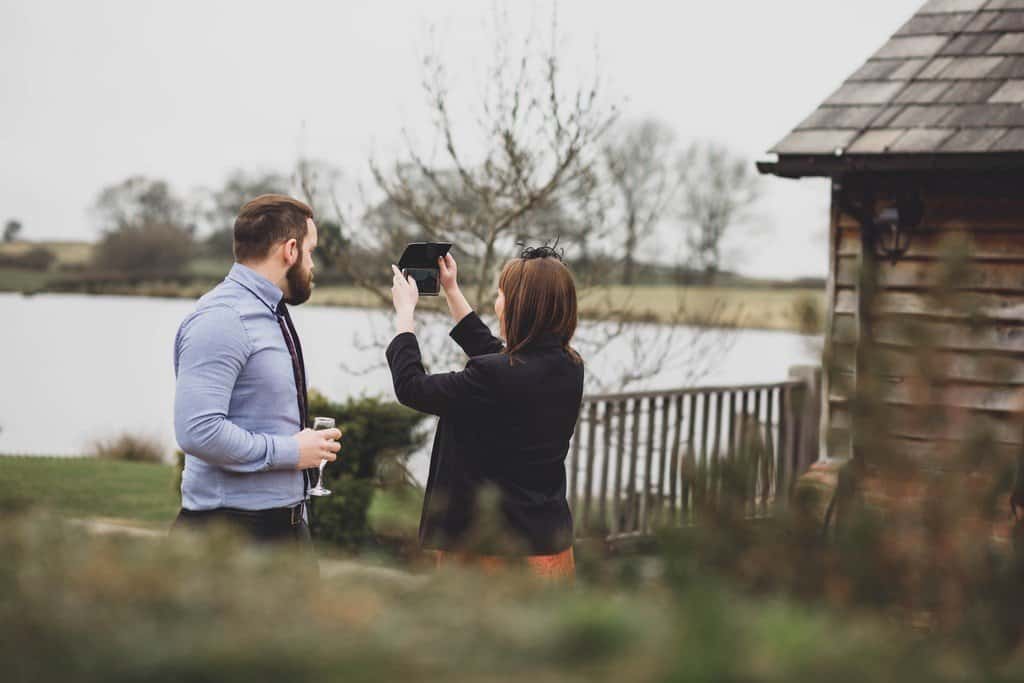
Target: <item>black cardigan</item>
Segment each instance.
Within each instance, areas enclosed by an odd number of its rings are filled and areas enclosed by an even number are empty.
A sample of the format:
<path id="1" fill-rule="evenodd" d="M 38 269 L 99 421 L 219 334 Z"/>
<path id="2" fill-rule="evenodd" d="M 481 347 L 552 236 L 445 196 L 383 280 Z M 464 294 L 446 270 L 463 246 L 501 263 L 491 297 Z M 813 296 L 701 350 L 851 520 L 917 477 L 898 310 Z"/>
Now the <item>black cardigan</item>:
<path id="1" fill-rule="evenodd" d="M 416 410 L 440 416 L 434 440 L 420 529 L 420 543 L 428 549 L 459 550 L 475 539 L 480 492 L 489 486 L 497 490 L 502 529 L 522 551 L 532 554 L 555 554 L 572 546 L 573 523 L 566 497 L 565 459 L 581 405 L 584 373 L 583 364 L 572 360 L 556 338 L 544 338 L 516 355 L 515 364 L 501 351 L 503 346 L 474 312 L 456 324 L 450 335 L 471 358 L 462 372 L 426 374 L 415 334 L 403 332 L 394 338 L 386 352 L 398 401 Z"/>

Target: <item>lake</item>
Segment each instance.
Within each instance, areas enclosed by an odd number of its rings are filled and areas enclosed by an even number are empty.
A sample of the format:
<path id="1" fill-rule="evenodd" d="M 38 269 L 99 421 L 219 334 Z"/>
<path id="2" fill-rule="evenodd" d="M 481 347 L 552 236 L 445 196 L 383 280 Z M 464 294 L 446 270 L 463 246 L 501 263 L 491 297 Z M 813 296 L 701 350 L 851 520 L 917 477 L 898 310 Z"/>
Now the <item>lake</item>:
<path id="1" fill-rule="evenodd" d="M 80 455 L 96 440 L 128 432 L 151 436 L 173 450 L 173 340 L 179 324 L 195 305 L 191 300 L 73 295 L 40 295 L 0 294 L 0 320 L 5 321 L 0 347 L 0 454 Z M 642 371 L 628 389 L 668 388 L 698 384 L 732 384 L 771 382 L 786 379 L 789 366 L 819 363 L 820 337 L 784 332 L 749 330 L 719 330 L 651 325 L 630 326 L 627 332 L 613 326 L 581 326 L 579 347 L 587 360 L 588 374 L 601 377 L 606 384 L 592 389 L 606 391 L 646 362 L 663 368 L 653 377 Z M 393 396 L 388 372 L 383 365 L 383 347 L 390 338 L 391 315 L 386 311 L 312 306 L 294 307 L 293 317 L 303 343 L 310 385 L 334 400 L 360 395 Z M 455 344 L 444 340 L 445 329 L 434 327 L 423 330 L 425 361 Z M 413 469 L 419 474 L 425 465 L 419 457 Z"/>

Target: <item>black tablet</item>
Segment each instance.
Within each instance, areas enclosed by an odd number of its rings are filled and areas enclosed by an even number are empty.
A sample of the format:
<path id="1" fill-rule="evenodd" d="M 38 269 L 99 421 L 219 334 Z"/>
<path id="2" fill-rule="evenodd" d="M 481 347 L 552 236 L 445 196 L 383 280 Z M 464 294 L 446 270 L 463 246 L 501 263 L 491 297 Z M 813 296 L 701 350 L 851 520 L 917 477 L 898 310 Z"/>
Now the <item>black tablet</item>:
<path id="1" fill-rule="evenodd" d="M 451 243 L 420 242 L 407 245 L 399 261 L 398 265 L 404 275 L 413 277 L 417 284 L 420 295 L 435 296 L 440 293 L 440 272 L 438 260 L 447 254 L 451 248 Z"/>

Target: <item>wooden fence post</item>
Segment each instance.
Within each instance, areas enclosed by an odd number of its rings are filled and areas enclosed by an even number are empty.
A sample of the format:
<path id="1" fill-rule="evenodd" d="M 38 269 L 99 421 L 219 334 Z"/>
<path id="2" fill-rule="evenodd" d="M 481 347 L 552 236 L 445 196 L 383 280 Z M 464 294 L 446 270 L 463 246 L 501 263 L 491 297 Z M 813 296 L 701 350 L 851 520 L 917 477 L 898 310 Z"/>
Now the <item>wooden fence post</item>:
<path id="1" fill-rule="evenodd" d="M 789 473 L 791 483 L 808 470 L 820 457 L 820 443 L 822 408 L 822 369 L 817 366 L 794 366 L 789 369 L 789 378 L 803 383 L 804 387 L 802 405 L 794 405 L 791 409 L 799 413 L 799 432 L 796 436 L 794 470 Z"/>

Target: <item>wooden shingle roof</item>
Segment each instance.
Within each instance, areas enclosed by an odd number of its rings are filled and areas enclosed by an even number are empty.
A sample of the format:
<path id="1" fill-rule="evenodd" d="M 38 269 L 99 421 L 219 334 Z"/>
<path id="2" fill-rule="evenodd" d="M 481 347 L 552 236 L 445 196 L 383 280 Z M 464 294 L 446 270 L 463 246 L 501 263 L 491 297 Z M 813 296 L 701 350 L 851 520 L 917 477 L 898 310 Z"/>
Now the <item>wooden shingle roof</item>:
<path id="1" fill-rule="evenodd" d="M 926 159 L 929 168 L 954 167 L 970 159 L 972 163 L 1024 164 L 1024 0 L 929 0 L 906 24 L 816 110 L 769 151 L 779 156 L 778 163 L 760 164 L 762 171 L 786 175 L 827 175 L 839 169 L 882 167 L 883 163 L 897 161 L 910 168 Z"/>

